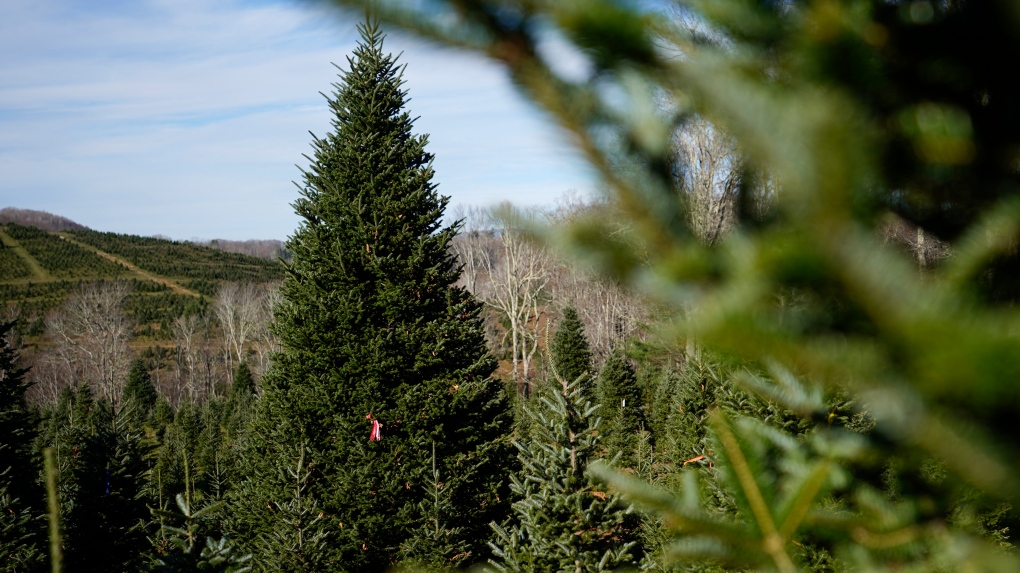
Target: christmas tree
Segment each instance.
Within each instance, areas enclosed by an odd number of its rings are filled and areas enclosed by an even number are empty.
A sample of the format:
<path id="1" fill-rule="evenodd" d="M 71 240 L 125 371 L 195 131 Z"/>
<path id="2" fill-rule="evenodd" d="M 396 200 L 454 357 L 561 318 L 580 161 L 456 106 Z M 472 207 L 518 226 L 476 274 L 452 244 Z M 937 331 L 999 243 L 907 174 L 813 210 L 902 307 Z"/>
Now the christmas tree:
<path id="1" fill-rule="evenodd" d="M 142 359 L 136 357 L 131 364 L 128 377 L 122 393 L 121 403 L 122 407 L 129 409 L 132 417 L 136 423 L 140 423 L 148 418 L 154 407 L 158 398 L 158 394 L 152 382 L 148 369 Z"/>
<path id="2" fill-rule="evenodd" d="M 603 429 L 604 441 L 611 456 L 621 453 L 622 465 L 631 466 L 633 461 L 633 451 L 637 441 L 637 434 L 646 426 L 640 389 L 634 369 L 621 351 L 614 351 L 607 359 L 599 375 L 597 383 L 597 390 L 600 407 L 599 412 L 603 420 Z"/>
<path id="3" fill-rule="evenodd" d="M 249 367 L 246 362 L 241 362 L 235 369 L 233 381 L 230 391 L 231 397 L 237 399 L 246 399 L 256 393 L 256 386 Z"/>
<path id="4" fill-rule="evenodd" d="M 509 529 L 493 524 L 498 538 L 493 548 L 497 558 L 490 562 L 500 572 L 609 571 L 631 564 L 640 552 L 634 541 L 638 520 L 616 495 L 596 486 L 586 473 L 590 464 L 598 459 L 599 444 L 597 408 L 584 398 L 580 378 L 570 383 L 560 378 L 560 384 L 547 388 L 528 412 L 534 421 L 534 432 L 524 440 L 516 442 L 524 474 L 512 478 L 512 490 L 520 499 L 513 505 L 516 521 Z"/>
<path id="5" fill-rule="evenodd" d="M 235 498 L 234 525 L 243 539 L 279 540 L 278 547 L 264 543 L 251 546 L 257 568 L 261 555 L 290 546 L 278 537 L 279 507 L 293 499 L 294 483 L 285 472 L 297 466 L 296 451 L 304 454 L 303 506 L 318 508 L 335 539 L 318 558 L 326 570 L 381 571 L 403 559 L 432 563 L 458 564 L 484 558 L 487 523 L 507 515 L 510 413 L 501 385 L 489 377 L 496 364 L 485 348 L 479 304 L 462 288 L 454 286 L 461 271 L 449 247 L 458 227 L 441 224 L 448 199 L 437 194 L 426 136 L 412 134 L 413 119 L 404 108 L 407 95 L 396 59 L 383 51 L 383 36 L 375 23 L 361 25 L 361 40 L 329 99 L 333 131 L 313 142 L 314 153 L 295 209 L 303 221 L 286 245 L 293 255 L 282 290 L 284 301 L 275 310 L 275 326 L 282 348 L 261 384 L 263 392 L 247 442 L 245 480 Z M 445 481 L 442 489 L 451 501 L 441 522 L 459 524 L 456 538 L 440 546 L 415 541 L 435 518 L 423 503 L 433 471 L 433 443 L 436 469 Z"/>
<path id="6" fill-rule="evenodd" d="M 27 371 L 19 366 L 19 353 L 11 345 L 11 336 L 15 323 L 0 323 L 0 571 L 30 571 L 42 564 L 42 542 L 44 538 L 44 524 L 40 521 L 42 492 L 35 483 L 37 463 L 32 446 L 35 435 L 35 417 L 26 405 L 25 395 L 28 385 L 24 378 Z"/>
<path id="7" fill-rule="evenodd" d="M 566 307 L 558 324 L 551 345 L 553 364 L 556 374 L 569 382 L 573 382 L 583 376 L 581 388 L 586 390 L 592 385 L 590 380 L 593 371 L 592 354 L 581 322 L 576 311 L 573 307 Z"/>
<path id="8" fill-rule="evenodd" d="M 117 412 L 109 400 L 95 397 L 87 384 L 80 384 L 76 390 L 66 390 L 55 407 L 46 412 L 39 445 L 54 448 L 58 472 L 57 481 L 64 546 L 64 557 L 70 571 L 136 571 L 142 564 L 149 545 L 143 525 L 151 516 L 144 493 L 149 449 L 124 410 Z"/>

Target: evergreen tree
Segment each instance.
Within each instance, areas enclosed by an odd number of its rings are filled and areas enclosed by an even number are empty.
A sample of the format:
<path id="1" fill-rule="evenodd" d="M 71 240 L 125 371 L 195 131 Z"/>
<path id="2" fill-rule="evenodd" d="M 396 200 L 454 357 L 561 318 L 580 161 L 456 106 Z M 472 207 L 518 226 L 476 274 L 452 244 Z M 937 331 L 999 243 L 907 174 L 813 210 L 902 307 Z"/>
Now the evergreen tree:
<path id="1" fill-rule="evenodd" d="M 251 570 L 250 555 L 241 556 L 236 553 L 232 544 L 225 537 L 215 540 L 211 537 L 202 538 L 199 532 L 201 528 L 200 522 L 219 509 L 223 502 L 212 503 L 196 510 L 185 495 L 179 494 L 174 498 L 185 524 L 181 527 L 161 526 L 161 535 L 168 540 L 167 547 L 159 546 L 163 554 L 156 558 L 150 570 L 156 573 L 190 573 L 196 571 L 207 571 L 211 573 L 245 573 Z"/>
<path id="2" fill-rule="evenodd" d="M 493 548 L 498 559 L 490 561 L 497 571 L 526 572 L 575 571 L 580 572 L 609 571 L 632 563 L 640 552 L 633 542 L 639 520 L 615 495 L 599 489 L 586 473 L 590 463 L 596 461 L 600 447 L 595 406 L 586 400 L 581 389 L 581 380 L 569 383 L 562 381 L 559 387 L 547 388 L 534 407 L 527 409 L 535 421 L 533 434 L 524 440 L 515 442 L 523 473 L 512 477 L 511 489 L 520 499 L 512 505 L 517 521 L 508 529 L 492 524 L 498 536 Z"/>
<path id="3" fill-rule="evenodd" d="M 600 407 L 599 412 L 603 420 L 604 438 L 610 457 L 618 453 L 622 455 L 624 464 L 630 466 L 633 461 L 633 449 L 636 444 L 637 433 L 645 427 L 645 420 L 641 392 L 635 371 L 621 351 L 615 351 L 610 354 L 600 372 L 597 384 L 597 390 Z"/>
<path id="4" fill-rule="evenodd" d="M 551 345 L 553 365 L 557 375 L 568 381 L 572 382 L 584 376 L 581 388 L 586 389 L 592 385 L 590 380 L 593 371 L 592 354 L 581 322 L 576 311 L 573 307 L 566 307 L 558 323 Z"/>
<path id="5" fill-rule="evenodd" d="M 328 101 L 334 116 L 332 133 L 313 141 L 314 156 L 295 209 L 303 221 L 286 246 L 293 255 L 282 289 L 284 301 L 275 310 L 275 327 L 282 349 L 262 382 L 263 395 L 246 441 L 245 481 L 235 496 L 234 526 L 248 543 L 269 538 L 281 516 L 272 508 L 293 498 L 293 482 L 282 470 L 294 468 L 295 454 L 303 446 L 308 476 L 303 478 L 305 502 L 321 509 L 326 526 L 338 537 L 322 553 L 323 571 L 383 571 L 402 558 L 450 564 L 484 557 L 487 523 L 506 515 L 510 412 L 501 384 L 489 377 L 496 363 L 486 351 L 479 305 L 464 289 L 454 286 L 460 271 L 449 245 L 458 228 L 441 226 L 448 199 L 439 195 L 433 182 L 432 155 L 425 151 L 426 137 L 413 135 L 400 68 L 393 57 L 383 52 L 383 37 L 375 23 L 360 26 L 362 38 Z M 448 518 L 462 527 L 454 542 L 444 547 L 414 542 L 431 516 L 421 510 L 431 472 L 434 442 L 436 463 L 451 501 Z M 251 546 L 257 568 L 265 555 L 289 546 L 282 542 L 275 546 Z M 381 440 L 369 440 L 376 422 L 381 423 Z M 407 555 L 406 547 L 418 547 L 424 554 Z"/>
<path id="6" fill-rule="evenodd" d="M 148 544 L 143 527 L 150 514 L 144 495 L 147 449 L 143 443 L 140 432 L 134 428 L 124 412 L 115 413 L 111 402 L 95 398 L 87 385 L 81 384 L 76 391 L 65 392 L 54 409 L 49 412 L 42 437 L 43 445 L 56 447 L 59 498 L 61 503 L 61 526 L 64 533 L 64 552 L 67 571 L 136 571 L 142 563 Z"/>
<path id="7" fill-rule="evenodd" d="M 256 386 L 250 369 L 246 362 L 241 362 L 235 370 L 233 381 L 230 392 L 233 398 L 249 397 L 255 395 L 256 391 Z"/>
<path id="8" fill-rule="evenodd" d="M 154 408 L 158 398 L 158 394 L 153 384 L 147 367 L 141 358 L 135 358 L 131 364 L 127 381 L 124 387 L 122 395 L 122 406 L 132 411 L 133 418 L 139 422 L 146 420 Z"/>
<path id="9" fill-rule="evenodd" d="M 19 367 L 19 354 L 12 346 L 12 332 L 15 322 L 0 323 L 0 571 L 30 571 L 41 565 L 44 525 L 40 520 L 42 495 L 35 482 L 38 465 L 32 446 L 35 438 L 35 417 L 26 404 L 25 395 L 29 385 L 24 378 L 27 370 Z"/>
<path id="10" fill-rule="evenodd" d="M 274 529 L 259 540 L 264 549 L 260 553 L 261 559 L 260 566 L 266 570 L 284 573 L 327 570 L 330 553 L 327 549 L 333 538 L 321 511 L 315 504 L 315 500 L 307 495 L 309 471 L 304 458 L 305 451 L 301 446 L 294 468 L 281 469 L 282 476 L 291 483 L 291 496 L 283 502 L 274 502 L 274 508 L 277 513 L 274 520 Z"/>

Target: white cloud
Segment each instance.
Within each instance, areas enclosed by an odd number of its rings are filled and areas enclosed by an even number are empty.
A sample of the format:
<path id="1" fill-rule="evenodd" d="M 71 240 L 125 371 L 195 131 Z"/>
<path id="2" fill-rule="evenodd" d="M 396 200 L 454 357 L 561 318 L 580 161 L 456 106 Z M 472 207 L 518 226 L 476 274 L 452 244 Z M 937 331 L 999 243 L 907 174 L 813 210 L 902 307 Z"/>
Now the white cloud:
<path id="1" fill-rule="evenodd" d="M 356 40 L 356 18 L 309 3 L 179 0 L 81 3 L 70 0 L 0 0 L 0 204 L 49 210 L 102 230 L 177 237 L 284 238 L 298 223 L 289 205 L 298 194 L 291 182 L 301 176 L 294 164 L 305 165 L 312 131 L 321 135 L 329 128 L 329 113 L 319 92 L 330 93 L 338 72 L 329 62 L 344 64 Z M 558 131 L 517 95 L 501 67 L 480 58 L 391 34 L 386 48 L 403 53 L 412 114 L 420 116 L 416 129 L 429 134 L 441 191 L 458 203 L 490 204 L 506 199 L 529 204 L 547 202 L 569 188 L 589 189 L 591 178 Z"/>

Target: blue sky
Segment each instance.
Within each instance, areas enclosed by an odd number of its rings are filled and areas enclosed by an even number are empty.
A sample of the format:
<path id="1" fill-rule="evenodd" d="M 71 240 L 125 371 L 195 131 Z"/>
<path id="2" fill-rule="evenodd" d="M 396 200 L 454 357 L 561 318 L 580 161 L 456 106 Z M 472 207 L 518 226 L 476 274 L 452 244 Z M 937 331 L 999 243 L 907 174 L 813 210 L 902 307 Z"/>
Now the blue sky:
<path id="1" fill-rule="evenodd" d="M 322 95 L 337 78 L 333 62 L 343 65 L 355 42 L 358 17 L 316 4 L 261 0 L 148 0 L 85 2 L 73 0 L 0 0 L 0 206 L 40 209 L 62 215 L 98 230 L 146 235 L 161 234 L 176 238 L 286 238 L 298 223 L 289 203 L 296 197 L 295 181 L 310 149 L 310 131 L 323 135 L 331 120 Z M 490 205 L 507 199 L 519 204 L 548 204 L 568 190 L 591 193 L 593 178 L 559 130 L 516 93 L 502 67 L 484 59 L 391 33 L 386 47 L 402 55 L 417 131 L 429 133 L 440 191 L 452 197 L 452 204 Z"/>

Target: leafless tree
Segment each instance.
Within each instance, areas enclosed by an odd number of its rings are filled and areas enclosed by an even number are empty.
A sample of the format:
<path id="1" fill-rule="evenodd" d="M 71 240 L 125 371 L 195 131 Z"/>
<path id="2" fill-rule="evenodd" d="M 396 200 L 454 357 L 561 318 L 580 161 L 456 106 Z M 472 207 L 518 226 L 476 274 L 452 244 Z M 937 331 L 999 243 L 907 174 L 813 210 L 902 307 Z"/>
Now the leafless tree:
<path id="1" fill-rule="evenodd" d="M 460 282 L 470 293 L 477 294 L 487 286 L 483 283 L 488 278 L 485 272 L 485 260 L 490 260 L 497 256 L 495 251 L 501 247 L 499 239 L 495 235 L 490 225 L 491 220 L 490 211 L 477 206 L 458 205 L 454 210 L 454 216 L 463 222 L 462 230 L 452 242 L 452 248 L 462 266 L 462 272 Z"/>
<path id="2" fill-rule="evenodd" d="M 77 378 L 93 385 L 99 396 L 116 402 L 119 398 L 122 383 L 129 356 L 128 342 L 132 329 L 123 311 L 123 304 L 129 292 L 127 282 L 96 282 L 83 285 L 69 297 L 61 311 L 50 318 L 46 329 L 54 336 L 58 346 L 58 353 L 68 368 Z"/>
<path id="3" fill-rule="evenodd" d="M 559 306 L 571 305 L 576 309 L 585 329 L 597 366 L 615 349 L 633 336 L 637 331 L 642 319 L 646 317 L 647 311 L 643 301 L 618 285 L 611 282 L 576 269 L 566 268 L 560 273 L 556 282 L 554 298 Z"/>
<path id="4" fill-rule="evenodd" d="M 499 239 L 500 249 L 494 252 L 481 250 L 481 262 L 488 279 L 488 287 L 479 294 L 480 298 L 503 314 L 509 325 L 506 335 L 510 340 L 512 372 L 520 393 L 530 392 L 531 365 L 539 345 L 539 323 L 544 312 L 544 305 L 550 278 L 550 257 L 546 249 L 529 240 L 524 231 L 525 214 L 508 203 L 504 203 L 491 211 L 491 222 Z"/>
<path id="5" fill-rule="evenodd" d="M 279 283 L 262 284 L 258 317 L 255 330 L 253 347 L 259 362 L 254 366 L 258 376 L 264 375 L 269 365 L 269 360 L 273 353 L 279 351 L 279 338 L 272 329 L 274 308 L 283 301 Z"/>
<path id="6" fill-rule="evenodd" d="M 56 404 L 63 389 L 69 385 L 72 377 L 72 372 L 68 369 L 65 361 L 55 352 L 51 349 L 47 349 L 36 354 L 29 374 L 32 384 L 29 389 L 27 398 L 33 403 L 51 405 Z"/>
<path id="7" fill-rule="evenodd" d="M 569 305 L 575 308 L 584 326 L 597 366 L 617 347 L 636 333 L 641 320 L 647 316 L 645 302 L 618 284 L 580 268 L 559 257 L 553 264 L 551 287 L 553 305 L 562 308 Z M 597 219 L 603 222 L 614 220 L 616 216 L 613 206 L 602 198 L 585 198 L 575 192 L 569 191 L 556 200 L 556 208 L 551 214 L 552 220 L 559 226 L 569 226 L 584 220 Z"/>
<path id="8" fill-rule="evenodd" d="M 232 380 L 233 367 L 243 361 L 247 349 L 246 345 L 255 333 L 260 317 L 262 303 L 259 289 L 252 283 L 226 283 L 220 287 L 213 305 L 214 313 L 222 328 L 224 348 L 224 365 L 228 374 L 228 380 Z"/>
<path id="9" fill-rule="evenodd" d="M 200 357 L 200 348 L 199 339 L 202 329 L 201 318 L 194 314 L 176 316 L 170 327 L 174 339 L 175 349 L 176 385 L 174 396 L 175 401 L 179 401 L 182 395 L 186 394 L 192 399 L 198 399 L 198 387 L 196 379 Z"/>
<path id="10" fill-rule="evenodd" d="M 737 209 L 742 167 L 741 159 L 732 139 L 706 120 L 699 117 L 692 117 L 681 126 L 674 138 L 674 165 L 677 183 L 687 208 L 688 222 L 695 236 L 707 245 L 715 244 L 737 221 Z"/>

